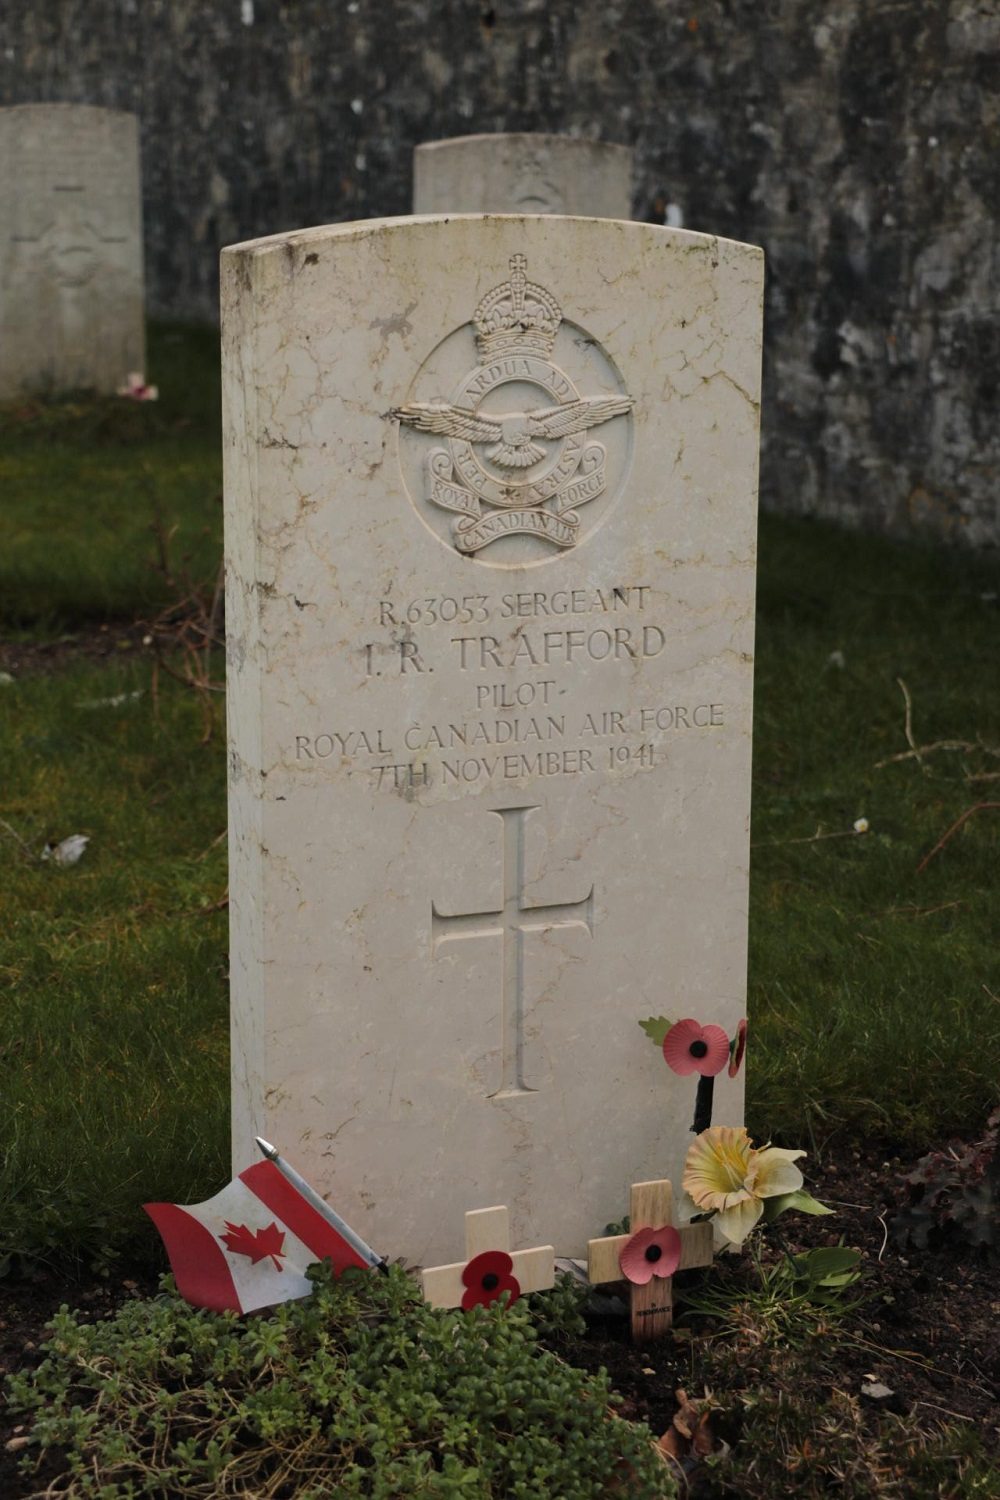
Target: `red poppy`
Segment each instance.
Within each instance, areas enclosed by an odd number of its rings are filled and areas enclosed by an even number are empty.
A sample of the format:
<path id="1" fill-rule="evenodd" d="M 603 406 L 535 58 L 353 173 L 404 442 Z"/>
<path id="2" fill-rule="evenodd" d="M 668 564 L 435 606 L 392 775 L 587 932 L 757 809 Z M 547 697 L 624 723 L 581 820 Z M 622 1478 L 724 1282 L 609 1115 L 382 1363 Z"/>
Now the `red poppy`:
<path id="1" fill-rule="evenodd" d="M 723 1028 L 713 1024 L 704 1026 L 692 1019 L 683 1019 L 669 1028 L 662 1044 L 664 1060 L 672 1070 L 682 1076 L 696 1072 L 705 1077 L 713 1077 L 721 1071 L 731 1056 L 729 1040 Z"/>
<path id="2" fill-rule="evenodd" d="M 619 1265 L 624 1277 L 633 1284 L 645 1285 L 654 1277 L 664 1278 L 672 1276 L 677 1270 L 681 1254 L 681 1242 L 679 1232 L 669 1225 L 658 1229 L 642 1228 L 632 1235 L 619 1254 Z"/>
<path id="3" fill-rule="evenodd" d="M 466 1311 L 477 1305 L 487 1306 L 498 1299 L 502 1293 L 509 1292 L 511 1304 L 520 1296 L 520 1286 L 513 1274 L 513 1262 L 510 1255 L 501 1251 L 487 1251 L 476 1256 L 468 1262 L 462 1273 L 462 1282 L 468 1289 L 462 1297 L 461 1308 Z"/>
<path id="4" fill-rule="evenodd" d="M 731 1045 L 728 1072 L 729 1077 L 735 1077 L 742 1063 L 746 1047 L 747 1021 L 744 1017 L 739 1024 Z"/>

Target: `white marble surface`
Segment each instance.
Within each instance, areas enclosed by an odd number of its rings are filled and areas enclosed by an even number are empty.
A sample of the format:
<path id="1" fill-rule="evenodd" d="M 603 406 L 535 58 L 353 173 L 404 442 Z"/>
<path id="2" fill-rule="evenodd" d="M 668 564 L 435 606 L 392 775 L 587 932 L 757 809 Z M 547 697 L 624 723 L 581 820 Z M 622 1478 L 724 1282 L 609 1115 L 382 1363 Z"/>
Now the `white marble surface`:
<path id="1" fill-rule="evenodd" d="M 630 1182 L 680 1174 L 694 1108 L 695 1080 L 672 1075 L 636 1023 L 651 1012 L 721 1024 L 731 1035 L 744 1011 L 762 256 L 755 248 L 682 231 L 594 219 L 453 217 L 378 221 L 310 230 L 229 248 L 222 257 L 228 587 L 234 1163 L 251 1162 L 255 1132 L 270 1138 L 377 1250 L 428 1266 L 460 1258 L 465 1210 L 507 1203 L 514 1248 L 545 1243 L 573 1256 L 619 1212 Z M 742 1121 L 742 1079 L 716 1083 L 716 1124 Z"/>
<path id="2" fill-rule="evenodd" d="M 502 133 L 473 135 L 425 143 L 414 148 L 414 213 L 503 213 L 572 215 L 624 219 L 631 218 L 632 148 L 622 145 L 540 133 Z"/>
<path id="3" fill-rule="evenodd" d="M 132 371 L 144 372 L 143 267 L 138 122 L 134 115 L 95 107 L 57 103 L 12 106 L 0 111 L 0 400 L 31 392 L 54 393 L 85 389 L 112 394 Z"/>

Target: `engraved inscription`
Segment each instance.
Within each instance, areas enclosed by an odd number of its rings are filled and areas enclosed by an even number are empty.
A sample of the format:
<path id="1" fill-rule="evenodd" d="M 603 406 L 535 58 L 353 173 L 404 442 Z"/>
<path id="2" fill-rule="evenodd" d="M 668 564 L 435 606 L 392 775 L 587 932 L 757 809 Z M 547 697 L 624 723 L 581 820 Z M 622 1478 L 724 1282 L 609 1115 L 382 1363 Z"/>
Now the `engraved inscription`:
<path id="1" fill-rule="evenodd" d="M 126 236 L 112 234 L 96 227 L 91 221 L 94 211 L 93 204 L 89 210 L 74 198 L 56 196 L 50 210 L 48 222 L 35 232 L 14 232 L 11 236 L 12 242 L 37 244 L 39 258 L 47 262 L 55 281 L 64 287 L 73 288 L 84 286 L 92 279 L 100 264 L 100 245 L 126 243 Z M 81 184 L 52 184 L 53 195 L 83 194 L 87 190 Z"/>
<path id="2" fill-rule="evenodd" d="M 427 445 L 422 451 L 422 473 L 417 482 L 425 501 L 454 517 L 447 535 L 457 551 L 471 557 L 505 537 L 536 537 L 545 550 L 572 548 L 581 539 L 581 509 L 602 497 L 609 487 L 607 446 L 587 438 L 592 429 L 628 416 L 635 402 L 625 391 L 583 396 L 568 372 L 552 359 L 564 313 L 553 295 L 537 282 L 527 280 L 527 259 L 521 253 L 510 257 L 510 278 L 484 296 L 472 316 L 479 361 L 453 388 L 450 400 L 408 400 L 391 413 L 413 431 L 447 439 L 447 446 Z"/>
<path id="3" fill-rule="evenodd" d="M 677 741 L 727 730 L 725 704 L 711 700 L 709 688 L 685 697 L 656 694 L 633 706 L 571 707 L 570 679 L 594 673 L 605 677 L 609 693 L 622 691 L 616 683 L 664 656 L 671 639 L 666 626 L 655 622 L 659 593 L 648 584 L 617 583 L 613 585 L 378 599 L 372 609 L 383 639 L 365 642 L 358 653 L 360 675 L 380 688 L 378 718 L 354 726 L 321 722 L 294 737 L 293 757 L 298 767 L 363 776 L 379 790 L 414 796 L 431 787 L 458 792 L 537 778 L 576 778 L 607 774 L 627 777 L 665 765 Z M 444 678 L 456 687 L 445 714 L 434 686 Z M 400 693 L 393 685 L 402 678 L 410 680 Z"/>
<path id="4" fill-rule="evenodd" d="M 533 152 L 518 160 L 515 180 L 512 192 L 514 203 L 518 212 L 537 214 L 563 214 L 567 212 L 564 195 L 553 179 L 559 174 L 550 171 L 549 164 L 543 156 Z"/>
<path id="5" fill-rule="evenodd" d="M 593 885 L 586 896 L 572 903 L 525 906 L 524 829 L 527 818 L 537 809 L 533 806 L 489 810 L 503 821 L 502 873 L 502 904 L 494 910 L 460 914 L 442 914 L 432 900 L 432 944 L 435 955 L 443 943 L 498 936 L 502 939 L 501 1040 L 501 1072 L 499 1086 L 489 1097 L 503 1098 L 537 1091 L 525 1082 L 525 934 L 566 927 L 583 927 L 593 936 Z"/>
<path id="6" fill-rule="evenodd" d="M 610 588 L 582 588 L 510 593 L 499 595 L 431 596 L 401 604 L 389 599 L 379 601 L 377 623 L 381 626 L 485 623 L 495 615 L 499 619 L 558 616 L 570 614 L 617 613 L 633 609 L 644 612 L 651 589 L 649 585 L 616 585 Z"/>

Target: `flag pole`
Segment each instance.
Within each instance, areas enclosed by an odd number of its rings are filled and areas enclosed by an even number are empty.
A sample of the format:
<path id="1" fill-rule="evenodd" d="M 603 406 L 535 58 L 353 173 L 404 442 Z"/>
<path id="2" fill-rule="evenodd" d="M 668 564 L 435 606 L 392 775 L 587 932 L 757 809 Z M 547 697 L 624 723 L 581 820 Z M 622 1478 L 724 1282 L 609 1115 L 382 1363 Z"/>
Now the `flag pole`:
<path id="1" fill-rule="evenodd" d="M 263 1156 L 275 1165 L 285 1178 L 361 1257 L 369 1267 L 387 1273 L 386 1257 L 381 1257 L 356 1233 L 279 1153 L 275 1146 L 257 1136 L 255 1141 Z"/>

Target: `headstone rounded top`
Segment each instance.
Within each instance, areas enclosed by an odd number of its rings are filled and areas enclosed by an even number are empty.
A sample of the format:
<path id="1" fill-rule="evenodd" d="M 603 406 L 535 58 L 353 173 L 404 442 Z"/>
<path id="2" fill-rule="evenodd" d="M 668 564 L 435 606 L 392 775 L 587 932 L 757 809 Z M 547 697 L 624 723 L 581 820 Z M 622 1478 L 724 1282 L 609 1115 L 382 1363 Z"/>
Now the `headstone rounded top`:
<path id="1" fill-rule="evenodd" d="M 222 254 L 235 1162 L 250 1160 L 258 1132 L 278 1141 L 368 1245 L 429 1269 L 450 1300 L 469 1202 L 510 1204 L 510 1244 L 576 1255 L 618 1206 L 624 1184 L 680 1180 L 696 1092 L 692 1081 L 671 1074 L 636 1023 L 675 1004 L 732 1036 L 745 1012 L 754 516 L 763 269 L 757 249 L 665 227 L 585 216 L 430 215 L 318 229 L 231 248 Z M 714 1098 L 718 1121 L 742 1120 L 741 1079 L 719 1075 Z"/>
<path id="2" fill-rule="evenodd" d="M 632 149 L 628 146 L 545 133 L 475 134 L 417 145 L 414 154 L 414 213 L 529 213 L 628 219 L 631 215 Z"/>
<path id="3" fill-rule="evenodd" d="M 0 318 L 5 332 L 0 353 L 0 400 L 28 393 L 89 390 L 110 395 L 127 382 L 130 373 L 145 369 L 139 124 L 137 115 L 92 104 L 26 103 L 0 109 Z"/>
<path id="4" fill-rule="evenodd" d="M 540 147 L 559 147 L 568 145 L 574 148 L 583 147 L 595 148 L 603 152 L 620 153 L 622 160 L 631 158 L 632 148 L 624 144 L 597 141 L 556 132 L 525 132 L 475 132 L 461 136 L 447 137 L 423 143 L 416 147 L 416 151 L 430 151 L 442 148 L 464 147 L 474 143 L 501 143 Z"/>
<path id="5" fill-rule="evenodd" d="M 82 124 L 94 126 L 104 119 L 122 126 L 129 122 L 138 123 L 138 118 L 133 112 L 114 109 L 95 105 L 59 101 L 55 102 L 37 102 L 3 106 L 2 111 L 5 118 L 19 117 L 24 122 L 30 124 L 33 119 L 41 121 L 58 121 L 63 128 L 72 116 L 77 116 Z"/>

